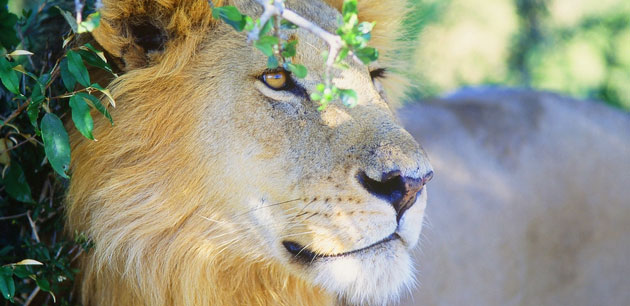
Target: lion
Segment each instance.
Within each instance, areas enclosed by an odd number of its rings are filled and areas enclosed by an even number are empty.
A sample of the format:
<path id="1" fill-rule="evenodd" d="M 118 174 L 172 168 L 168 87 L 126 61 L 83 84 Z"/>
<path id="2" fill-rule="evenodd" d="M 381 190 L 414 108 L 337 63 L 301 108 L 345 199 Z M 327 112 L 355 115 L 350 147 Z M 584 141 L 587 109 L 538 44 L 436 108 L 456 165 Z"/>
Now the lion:
<path id="1" fill-rule="evenodd" d="M 115 125 L 100 117 L 94 120 L 95 143 L 75 132 L 71 134 L 72 156 L 71 175 L 66 207 L 68 231 L 85 233 L 96 245 L 82 257 L 78 289 L 84 305 L 285 305 L 386 304 L 397 300 L 415 282 L 411 252 L 416 245 L 422 228 L 427 193 L 425 185 L 434 173 L 423 149 L 397 121 L 391 107 L 399 95 L 395 87 L 402 83 L 395 73 L 398 26 L 407 4 L 403 1 L 359 1 L 359 19 L 376 22 L 371 44 L 382 52 L 379 62 L 369 67 L 350 61 L 348 69 L 335 72 L 333 82 L 340 88 L 354 88 L 359 94 L 358 104 L 353 109 L 334 102 L 321 112 L 308 95 L 323 76 L 325 42 L 304 29 L 286 30 L 290 38 L 299 40 L 293 61 L 307 66 L 309 73 L 305 79 L 296 79 L 284 70 L 266 70 L 266 57 L 247 42 L 247 35 L 211 18 L 211 7 L 207 0 L 174 1 L 106 0 L 101 11 L 101 25 L 91 34 L 121 75 L 107 85 L 118 105 L 111 112 Z M 287 7 L 329 31 L 336 29 L 341 1 L 286 1 Z M 234 5 L 247 15 L 259 16 L 263 9 L 254 1 L 232 0 L 213 5 Z"/>
<path id="2" fill-rule="evenodd" d="M 443 99 L 433 99 L 399 109 L 398 114 L 404 126 L 426 149 L 438 174 L 431 184 L 431 200 L 426 213 L 427 229 L 423 230 L 422 247 L 416 251 L 418 288 L 413 293 L 413 298 L 406 298 L 403 305 L 627 305 L 630 300 L 630 264 L 630 115 L 597 102 L 576 100 L 551 93 L 519 89 L 478 88 L 460 91 Z"/>

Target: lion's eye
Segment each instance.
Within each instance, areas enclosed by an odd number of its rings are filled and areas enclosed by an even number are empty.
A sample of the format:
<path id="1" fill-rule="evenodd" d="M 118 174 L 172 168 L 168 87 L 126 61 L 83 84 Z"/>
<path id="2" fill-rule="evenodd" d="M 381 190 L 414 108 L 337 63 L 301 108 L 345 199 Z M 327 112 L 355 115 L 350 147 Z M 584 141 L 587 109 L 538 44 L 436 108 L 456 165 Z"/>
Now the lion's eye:
<path id="1" fill-rule="evenodd" d="M 282 90 L 286 89 L 286 88 L 289 83 L 289 77 L 288 72 L 282 69 L 283 70 L 266 71 L 268 72 L 263 73 L 262 77 L 262 81 L 270 88 L 276 90 Z"/>

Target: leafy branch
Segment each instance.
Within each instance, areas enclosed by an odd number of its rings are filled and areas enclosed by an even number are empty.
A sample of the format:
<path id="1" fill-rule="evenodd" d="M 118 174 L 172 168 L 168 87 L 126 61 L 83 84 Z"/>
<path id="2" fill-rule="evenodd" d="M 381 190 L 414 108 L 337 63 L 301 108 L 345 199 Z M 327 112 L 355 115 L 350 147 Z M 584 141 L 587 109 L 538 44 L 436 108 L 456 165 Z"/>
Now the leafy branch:
<path id="1" fill-rule="evenodd" d="M 62 201 L 66 182 L 62 178 L 68 178 L 67 171 L 70 161 L 69 137 L 61 118 L 70 115 L 75 126 L 86 138 L 94 140 L 92 133 L 93 125 L 91 110 L 96 110 L 112 121 L 107 108 L 103 103 L 115 104 L 109 91 L 89 78 L 88 67 L 104 70 L 115 76 L 103 53 L 89 44 L 68 46 L 78 33 L 91 32 L 100 23 L 100 14 L 95 12 L 82 19 L 82 12 L 89 11 L 85 5 L 91 2 L 78 1 L 73 14 L 55 5 L 60 1 L 45 1 L 33 11 L 25 9 L 19 18 L 7 10 L 6 0 L 0 0 L 0 83 L 0 222 L 0 242 L 0 295 L 8 301 L 26 305 L 45 302 L 38 298 L 41 292 L 51 293 L 45 298 L 54 300 L 69 289 L 68 280 L 72 281 L 77 270 L 70 266 L 77 256 L 91 247 L 91 242 L 75 232 L 75 240 L 65 237 L 62 230 L 63 220 Z M 57 38 L 68 28 L 58 27 L 65 18 L 71 31 L 63 40 L 51 41 L 54 45 L 50 47 L 46 36 Z M 59 302 L 69 304 L 64 296 Z M 95 1 L 94 8 L 101 2 Z M 57 51 L 54 46 L 63 47 Z"/>
<path id="2" fill-rule="evenodd" d="M 219 18 L 240 32 L 244 30 L 248 31 L 248 40 L 268 57 L 268 67 L 275 70 L 282 62 L 282 68 L 292 72 L 297 78 L 304 78 L 307 74 L 307 69 L 303 65 L 292 63 L 291 59 L 296 53 L 295 46 L 298 41 L 288 41 L 282 31 L 299 28 L 303 28 L 324 40 L 329 46 L 329 50 L 323 54 L 325 61 L 325 71 L 323 77 L 323 83 L 318 84 L 315 91 L 311 94 L 311 99 L 320 103 L 319 110 L 323 110 L 332 100 L 341 99 L 344 105 L 351 107 L 357 103 L 358 99 L 356 92 L 352 89 L 339 89 L 332 82 L 333 69 L 345 69 L 349 66 L 343 61 L 349 56 L 355 60 L 367 65 L 378 58 L 378 53 L 376 49 L 366 46 L 370 39 L 374 23 L 364 22 L 359 23 L 358 19 L 357 0 L 345 0 L 342 7 L 342 18 L 335 34 L 329 32 L 284 6 L 284 0 L 257 0 L 264 10 L 260 17 L 255 20 L 248 16 L 243 14 L 234 6 L 213 7 L 212 17 Z"/>

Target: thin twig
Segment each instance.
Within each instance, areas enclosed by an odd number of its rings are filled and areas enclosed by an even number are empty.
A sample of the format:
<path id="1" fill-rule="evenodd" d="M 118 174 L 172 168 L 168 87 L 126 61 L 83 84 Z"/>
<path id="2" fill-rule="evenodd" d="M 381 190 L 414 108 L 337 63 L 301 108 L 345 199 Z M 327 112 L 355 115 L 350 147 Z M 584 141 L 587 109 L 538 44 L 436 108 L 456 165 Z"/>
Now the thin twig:
<path id="1" fill-rule="evenodd" d="M 24 213 L 13 215 L 8 216 L 0 217 L 0 220 L 7 220 L 21 217 L 27 215 L 26 211 L 25 213 Z"/>
<path id="2" fill-rule="evenodd" d="M 32 140 L 36 140 L 34 136 L 33 138 L 32 136 L 22 141 L 15 145 L 11 146 L 11 147 L 4 150 L 0 151 L 0 154 L 4 154 L 4 153 L 15 149 L 28 142 L 31 142 Z"/>
<path id="3" fill-rule="evenodd" d="M 79 0 L 75 0 L 74 2 L 75 6 L 76 18 L 77 25 L 81 23 L 82 21 L 82 17 L 83 3 Z"/>
<path id="4" fill-rule="evenodd" d="M 38 293 L 39 293 L 40 289 L 38 285 L 31 293 L 28 298 L 26 302 L 25 301 L 24 306 L 26 306 L 30 305 L 30 304 Z"/>
<path id="5" fill-rule="evenodd" d="M 299 27 L 304 29 L 322 38 L 330 47 L 328 58 L 326 63 L 327 67 L 327 73 L 329 73 L 330 68 L 332 68 L 336 58 L 343 46 L 342 38 L 337 35 L 332 34 L 294 12 L 284 7 L 284 0 L 274 0 L 272 4 L 265 0 L 257 0 L 258 3 L 263 6 L 264 10 L 260 18 L 260 24 L 257 24 L 254 28 L 248 35 L 248 40 L 252 41 L 258 39 L 262 28 L 271 17 L 272 16 L 279 16 L 285 19 Z"/>
<path id="6" fill-rule="evenodd" d="M 31 210 L 27 211 L 27 217 L 30 225 L 32 229 L 33 238 L 39 243 L 40 241 L 39 237 L 37 233 L 36 226 L 33 221 L 30 215 L 30 211 Z"/>

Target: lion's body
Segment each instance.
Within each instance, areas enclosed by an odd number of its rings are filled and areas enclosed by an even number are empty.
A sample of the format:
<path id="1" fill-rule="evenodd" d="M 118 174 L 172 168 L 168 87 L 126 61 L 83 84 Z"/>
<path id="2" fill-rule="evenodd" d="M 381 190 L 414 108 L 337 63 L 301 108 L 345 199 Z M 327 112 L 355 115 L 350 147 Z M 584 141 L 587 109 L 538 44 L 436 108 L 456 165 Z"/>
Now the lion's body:
<path id="1" fill-rule="evenodd" d="M 211 19 L 208 0 L 181 1 L 105 0 L 101 24 L 92 35 L 122 74 L 108 86 L 118 106 L 111 110 L 115 125 L 95 114 L 94 142 L 72 133 L 72 176 L 67 198 L 68 230 L 86 233 L 96 245 L 82 260 L 80 290 L 84 305 L 327 305 L 338 302 L 383 304 L 398 298 L 402 289 L 413 284 L 410 252 L 419 238 L 427 192 L 418 192 L 432 172 L 420 146 L 398 123 L 366 67 L 351 61 L 348 69 L 334 72 L 334 81 L 340 88 L 353 88 L 360 94 L 357 106 L 351 109 L 334 102 L 323 111 L 302 92 L 271 89 L 260 80 L 268 59 L 228 25 Z M 380 63 L 389 65 L 388 54 L 398 35 L 396 18 L 402 10 L 386 11 L 382 7 L 404 5 L 404 1 L 360 1 L 359 16 L 381 24 L 374 29 L 374 45 L 383 51 Z M 303 29 L 286 31 L 298 39 L 297 54 L 292 60 L 307 66 L 310 74 L 298 83 L 309 92 L 322 80 L 325 42 Z M 290 1 L 286 6 L 331 32 L 336 28 L 340 12 L 320 1 Z M 257 16 L 263 10 L 253 1 L 229 1 L 247 14 Z M 405 199 L 406 210 L 395 208 L 396 199 Z M 388 186 L 390 179 L 404 184 Z"/>
<path id="2" fill-rule="evenodd" d="M 486 90 L 464 92 L 445 99 L 429 101 L 401 109 L 399 114 L 405 126 L 427 150 L 437 174 L 432 184 L 427 211 L 427 229 L 423 232 L 422 247 L 417 251 L 418 278 L 420 285 L 404 305 L 625 305 L 630 299 L 630 266 L 627 261 L 630 256 L 630 115 L 598 103 L 574 100 L 553 94 L 521 90 Z"/>

